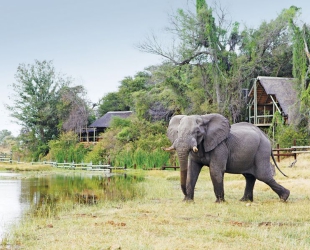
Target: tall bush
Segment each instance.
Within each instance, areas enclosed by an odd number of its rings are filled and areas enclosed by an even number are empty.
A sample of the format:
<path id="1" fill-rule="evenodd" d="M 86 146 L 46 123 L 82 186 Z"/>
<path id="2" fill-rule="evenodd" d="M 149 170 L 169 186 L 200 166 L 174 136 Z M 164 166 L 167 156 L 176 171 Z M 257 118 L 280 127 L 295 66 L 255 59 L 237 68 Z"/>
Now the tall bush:
<path id="1" fill-rule="evenodd" d="M 278 113 L 280 112 L 276 112 L 273 119 L 273 126 L 275 126 L 275 141 L 282 147 L 291 147 L 293 144 L 294 140 L 296 140 L 297 145 L 302 146 L 308 145 L 309 143 L 309 135 L 307 131 L 306 127 L 298 127 L 291 125 L 289 125 L 285 124 L 283 117 Z M 273 127 L 270 128 L 269 135 L 272 131 Z"/>
<path id="2" fill-rule="evenodd" d="M 81 144 L 78 143 L 78 138 L 77 134 L 71 131 L 66 133 L 62 133 L 57 140 L 52 140 L 48 143 L 49 147 L 49 153 L 47 157 L 50 160 L 54 160 L 58 162 L 81 162 L 83 161 L 85 156 L 90 149 L 86 148 Z"/>

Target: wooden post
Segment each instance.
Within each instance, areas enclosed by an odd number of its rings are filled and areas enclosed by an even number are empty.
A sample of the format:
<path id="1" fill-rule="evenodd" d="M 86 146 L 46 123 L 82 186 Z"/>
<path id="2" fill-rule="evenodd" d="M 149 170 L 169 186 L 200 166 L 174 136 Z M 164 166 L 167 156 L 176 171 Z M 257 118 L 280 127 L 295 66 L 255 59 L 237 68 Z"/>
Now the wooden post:
<path id="1" fill-rule="evenodd" d="M 273 125 L 272 123 L 273 131 L 273 140 L 274 142 L 275 134 L 275 124 L 276 126 L 275 122 Z M 274 121 L 276 120 L 273 120 L 275 113 L 275 106 L 273 102 L 273 115 L 272 120 Z"/>
<path id="2" fill-rule="evenodd" d="M 295 152 L 294 154 L 294 160 L 298 159 L 297 158 L 297 154 Z M 296 139 L 293 140 L 293 145 L 296 146 Z M 293 150 L 296 151 L 296 148 Z"/>
<path id="3" fill-rule="evenodd" d="M 255 80 L 254 85 L 254 122 L 253 122 L 256 126 L 257 122 L 257 80 Z"/>

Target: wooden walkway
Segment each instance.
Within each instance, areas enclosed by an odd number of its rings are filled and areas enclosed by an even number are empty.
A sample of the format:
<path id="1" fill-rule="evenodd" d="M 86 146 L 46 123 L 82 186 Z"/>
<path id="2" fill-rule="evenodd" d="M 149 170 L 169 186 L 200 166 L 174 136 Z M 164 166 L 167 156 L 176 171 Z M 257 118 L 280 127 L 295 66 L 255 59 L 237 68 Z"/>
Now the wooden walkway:
<path id="1" fill-rule="evenodd" d="M 110 165 L 109 165 L 102 164 L 94 165 L 91 163 L 57 163 L 55 162 L 51 164 L 53 167 L 69 169 L 74 170 L 79 170 L 98 171 L 109 171 L 110 173 L 114 171 L 115 170 L 125 170 L 128 168 L 124 167 L 114 167 Z"/>

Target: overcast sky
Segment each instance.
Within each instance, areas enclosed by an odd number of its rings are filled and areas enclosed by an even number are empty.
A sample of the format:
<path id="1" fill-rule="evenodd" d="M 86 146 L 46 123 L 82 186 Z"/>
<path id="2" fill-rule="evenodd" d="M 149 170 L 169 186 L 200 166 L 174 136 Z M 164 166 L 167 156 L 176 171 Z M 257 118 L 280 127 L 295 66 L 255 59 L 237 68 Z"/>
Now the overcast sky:
<path id="1" fill-rule="evenodd" d="M 140 0 L 120 0 L 116 1 L 108 0 L 55 0 L 51 1 L 33 0 L 0 0 L 0 30 L 1 34 L 0 43 L 0 130 L 5 129 L 11 130 L 16 136 L 19 131 L 19 127 L 11 122 L 8 111 L 4 108 L 4 103 L 10 103 L 9 97 L 13 92 L 11 85 L 15 81 L 14 77 L 19 63 L 33 64 L 35 60 L 52 60 L 56 71 L 75 78 L 75 84 L 83 84 L 88 93 L 88 97 L 92 102 L 96 102 L 106 94 L 118 90 L 119 82 L 126 76 L 134 76 L 138 71 L 142 71 L 145 67 L 161 63 L 161 58 L 156 56 L 139 52 L 134 45 L 144 40 L 151 31 L 160 35 L 168 24 L 168 14 L 179 8 L 186 9 L 188 5 L 193 10 L 193 0 L 158 0 L 154 1 Z M 302 8 L 301 20 L 310 24 L 310 0 L 222 0 L 219 1 L 229 14 L 232 20 L 244 23 L 249 27 L 256 27 L 264 20 L 269 21 L 277 17 L 284 8 L 288 8 L 292 5 Z M 212 5 L 214 1 L 207 1 L 208 5 Z"/>

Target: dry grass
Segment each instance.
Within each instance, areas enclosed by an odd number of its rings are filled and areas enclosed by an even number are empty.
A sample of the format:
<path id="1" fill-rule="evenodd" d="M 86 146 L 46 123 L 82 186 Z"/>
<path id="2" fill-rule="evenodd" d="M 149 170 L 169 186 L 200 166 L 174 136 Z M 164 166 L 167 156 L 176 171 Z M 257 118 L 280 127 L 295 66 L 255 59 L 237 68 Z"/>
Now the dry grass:
<path id="1" fill-rule="evenodd" d="M 0 162 L 0 171 L 4 171 L 2 170 L 8 171 L 12 171 L 16 172 L 23 171 L 50 171 L 54 169 L 51 166 L 47 165 L 39 165 L 37 164 L 33 165 L 30 163 L 20 164 L 8 163 Z"/>
<path id="2" fill-rule="evenodd" d="M 150 171 L 146 173 L 147 180 L 141 184 L 146 191 L 146 196 L 135 201 L 101 203 L 96 206 L 80 206 L 63 212 L 56 217 L 50 218 L 25 218 L 19 227 L 15 228 L 7 240 L 11 245 L 25 249 L 252 249 L 310 249 L 310 243 L 309 235 L 310 229 L 310 170 L 308 163 L 310 158 L 306 156 L 300 156 L 294 168 L 285 167 L 292 163 L 292 158 L 282 161 L 280 165 L 289 178 L 285 178 L 278 171 L 276 177 L 277 181 L 292 191 L 288 202 L 281 202 L 275 193 L 264 183 L 257 182 L 254 191 L 254 203 L 246 203 L 238 201 L 242 196 L 245 183 L 242 177 L 238 175 L 226 175 L 225 180 L 226 203 L 214 204 L 215 199 L 207 168 L 203 170 L 197 184 L 194 203 L 185 203 L 181 201 L 183 197 L 179 188 L 178 171 Z"/>

